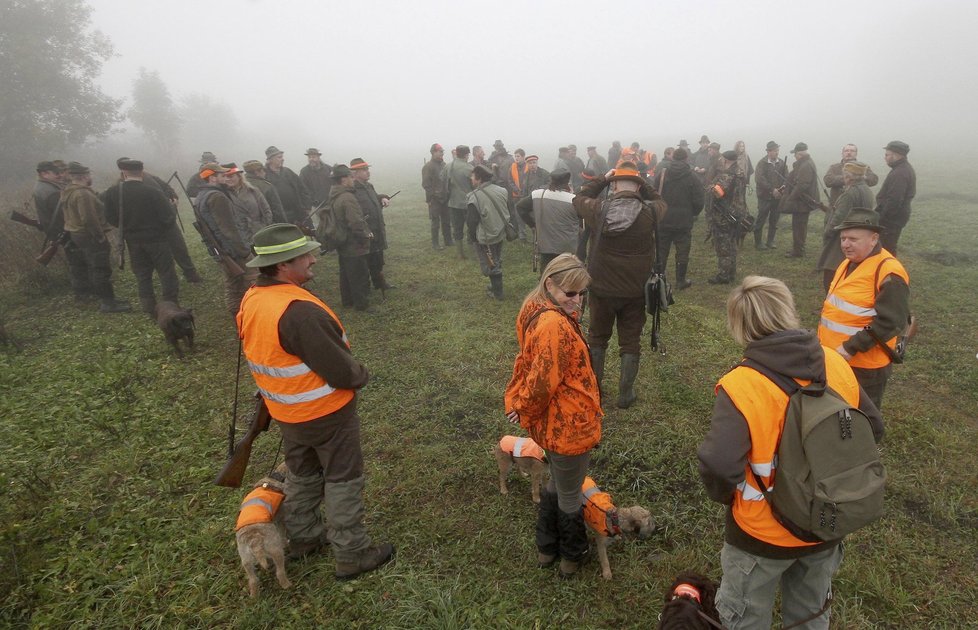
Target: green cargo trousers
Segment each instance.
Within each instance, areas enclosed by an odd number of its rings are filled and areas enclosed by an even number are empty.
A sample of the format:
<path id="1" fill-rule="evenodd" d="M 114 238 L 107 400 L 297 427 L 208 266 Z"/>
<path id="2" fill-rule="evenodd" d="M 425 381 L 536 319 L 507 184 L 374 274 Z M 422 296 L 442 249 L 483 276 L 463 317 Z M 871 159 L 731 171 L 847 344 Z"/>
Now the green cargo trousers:
<path id="1" fill-rule="evenodd" d="M 356 398 L 335 413 L 306 422 L 296 423 L 277 423 L 282 433 L 286 463 L 289 469 L 285 487 L 286 498 L 283 503 L 283 522 L 292 545 L 318 541 L 325 530 L 337 562 L 356 562 L 359 552 L 372 544 L 363 522 L 364 510 L 362 496 L 364 486 L 363 463 L 360 441 L 360 419 L 356 412 Z M 325 527 L 321 507 L 325 502 Z"/>

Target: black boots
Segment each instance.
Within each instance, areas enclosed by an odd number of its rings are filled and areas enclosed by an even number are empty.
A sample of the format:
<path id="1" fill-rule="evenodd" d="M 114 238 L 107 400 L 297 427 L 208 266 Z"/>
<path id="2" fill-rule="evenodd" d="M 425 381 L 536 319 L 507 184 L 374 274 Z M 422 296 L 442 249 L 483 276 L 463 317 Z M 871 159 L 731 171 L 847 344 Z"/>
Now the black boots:
<path id="1" fill-rule="evenodd" d="M 570 577 L 576 573 L 583 564 L 589 552 L 589 546 L 586 528 L 583 516 L 583 508 L 579 508 L 576 512 L 569 514 L 558 510 L 558 526 L 560 534 L 560 577 L 565 578 Z"/>
<path id="2" fill-rule="evenodd" d="M 546 568 L 552 566 L 559 556 L 560 550 L 560 538 L 558 522 L 558 500 L 555 492 L 544 486 L 540 492 L 540 503 L 538 507 L 538 517 L 536 525 L 536 543 L 538 551 L 538 564 L 540 568 Z"/>
<path id="3" fill-rule="evenodd" d="M 691 287 L 693 282 L 687 279 L 687 273 L 688 263 L 676 263 L 676 289 L 681 290 Z"/>
<path id="4" fill-rule="evenodd" d="M 503 274 L 489 275 L 490 282 L 489 291 L 490 296 L 497 300 L 504 300 L 503 289 Z"/>
<path id="5" fill-rule="evenodd" d="M 616 404 L 618 408 L 628 408 L 636 401 L 637 395 L 634 390 L 634 383 L 638 372 L 640 355 L 636 354 L 623 354 L 621 357 L 621 369 L 619 390 L 619 394 Z"/>
<path id="6" fill-rule="evenodd" d="M 602 383 L 604 372 L 606 353 L 606 349 L 597 348 L 589 348 L 593 370 L 595 375 L 598 388 L 601 390 L 603 396 Z"/>

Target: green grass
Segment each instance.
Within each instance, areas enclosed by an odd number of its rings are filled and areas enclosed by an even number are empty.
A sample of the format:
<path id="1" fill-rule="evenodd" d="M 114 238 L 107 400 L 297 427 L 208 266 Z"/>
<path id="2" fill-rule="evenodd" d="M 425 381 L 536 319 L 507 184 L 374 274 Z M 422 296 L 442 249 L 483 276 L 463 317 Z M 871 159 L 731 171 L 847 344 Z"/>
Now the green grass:
<path id="1" fill-rule="evenodd" d="M 295 588 L 283 592 L 266 573 L 258 601 L 248 599 L 231 532 L 242 493 L 210 484 L 223 461 L 234 383 L 236 342 L 230 317 L 223 309 L 220 273 L 190 233 L 191 250 L 207 280 L 204 286 L 183 285 L 181 301 L 196 309 L 199 347 L 184 360 L 175 359 L 155 325 L 141 314 L 101 316 L 93 306 L 75 307 L 58 266 L 42 274 L 25 265 L 0 291 L 0 314 L 22 350 L 0 349 L 0 413 L 5 427 L 0 459 L 0 627 L 307 627 L 313 624 L 342 628 L 636 628 L 654 626 L 663 590 L 679 570 L 696 569 L 718 577 L 723 509 L 705 498 L 696 469 L 695 449 L 708 428 L 714 382 L 740 355 L 724 328 L 723 305 L 728 289 L 704 284 L 716 267 L 701 221 L 696 225 L 691 274 L 696 283 L 662 319 L 666 355 L 644 351 L 638 384 L 639 402 L 627 411 L 608 409 L 602 443 L 593 456 L 592 475 L 621 505 L 642 504 L 651 510 L 660 528 L 650 540 L 617 544 L 610 551 L 614 582 L 603 582 L 595 562 L 571 582 L 534 568 L 533 526 L 535 514 L 526 480 L 513 478 L 510 496 L 499 496 L 491 445 L 511 428 L 502 416 L 502 395 L 516 351 L 514 321 L 521 298 L 535 284 L 529 245 L 507 244 L 504 253 L 506 301 L 488 300 L 475 262 L 429 248 L 426 210 L 414 178 L 388 182 L 377 172 L 378 188 L 405 189 L 388 211 L 388 279 L 398 287 L 368 315 L 339 309 L 356 353 L 373 375 L 360 400 L 367 474 L 367 522 L 374 537 L 398 544 L 397 564 L 348 585 L 334 582 L 330 555 L 288 567 Z M 978 187 L 962 177 L 920 170 L 921 196 L 901 244 L 921 328 L 906 364 L 896 368 L 885 399 L 884 460 L 890 473 L 884 520 L 851 536 L 836 584 L 835 627 L 962 627 L 978 616 L 978 521 L 976 443 L 978 352 L 978 254 L 974 254 Z M 783 218 L 776 252 L 755 252 L 749 243 L 741 252 L 739 271 L 775 275 L 790 284 L 806 325 L 815 325 L 820 277 L 812 269 L 822 221 L 813 216 L 807 260 L 782 259 L 791 233 Z M 337 305 L 336 258 L 321 258 L 311 288 L 331 304 Z M 246 483 L 273 466 L 279 439 L 274 429 L 257 443 Z M 116 275 L 117 292 L 135 302 L 134 282 L 129 271 Z M 615 388 L 619 362 L 611 353 L 605 386 Z M 242 405 L 253 389 L 247 374 L 242 379 Z"/>

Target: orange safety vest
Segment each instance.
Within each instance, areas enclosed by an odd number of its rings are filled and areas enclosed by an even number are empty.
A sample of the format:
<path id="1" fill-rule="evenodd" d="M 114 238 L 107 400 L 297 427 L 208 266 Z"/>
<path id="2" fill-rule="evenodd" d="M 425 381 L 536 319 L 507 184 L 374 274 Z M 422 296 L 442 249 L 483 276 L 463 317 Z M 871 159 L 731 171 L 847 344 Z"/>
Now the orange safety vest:
<path id="1" fill-rule="evenodd" d="M 531 438 L 507 435 L 500 440 L 499 446 L 502 451 L 516 457 L 528 457 L 543 461 L 545 456 L 544 450 Z"/>
<path id="2" fill-rule="evenodd" d="M 296 423 L 312 420 L 337 411 L 354 398 L 354 390 L 333 388 L 298 357 L 285 351 L 279 343 L 278 323 L 288 306 L 295 301 L 309 301 L 324 309 L 337 323 L 343 333 L 343 340 L 349 348 L 349 342 L 341 323 L 328 306 L 308 291 L 294 284 L 287 283 L 267 286 L 253 286 L 244 295 L 237 317 L 238 331 L 243 343 L 243 351 L 255 382 L 268 407 L 271 417 L 281 422 Z"/>
<path id="3" fill-rule="evenodd" d="M 245 526 L 260 523 L 270 523 L 274 518 L 284 498 L 284 493 L 265 486 L 253 490 L 244 499 L 241 506 L 235 528 L 235 532 Z"/>
<path id="4" fill-rule="evenodd" d="M 781 434 L 789 401 L 788 395 L 776 384 L 752 368 L 740 365 L 722 377 L 716 387 L 717 391 L 722 387 L 748 424 L 751 443 L 744 479 L 736 488 L 732 508 L 732 515 L 740 528 L 754 538 L 779 547 L 800 547 L 818 544 L 803 541 L 795 537 L 776 520 L 762 492 L 757 488 L 751 471 L 755 471 L 767 487 L 772 488 L 776 480 L 775 470 L 777 466 L 776 451 Z M 828 385 L 854 408 L 859 405 L 859 386 L 851 369 L 842 357 L 832 349 L 823 346 Z M 803 386 L 811 381 L 795 379 Z"/>
<path id="5" fill-rule="evenodd" d="M 599 488 L 591 477 L 586 476 L 581 489 L 581 501 L 584 511 L 585 521 L 597 532 L 607 537 L 618 536 L 621 532 L 618 522 L 617 510 L 612 501 L 610 495 Z"/>
<path id="6" fill-rule="evenodd" d="M 518 198 L 522 189 L 522 175 L 526 173 L 527 167 L 525 161 L 521 170 L 519 167 L 520 165 L 514 161 L 511 166 L 511 179 L 515 184 L 516 190 L 512 191 L 512 196 Z"/>
<path id="7" fill-rule="evenodd" d="M 824 301 L 818 333 L 821 344 L 834 349 L 868 326 L 876 315 L 875 302 L 882 282 L 891 274 L 897 275 L 909 285 L 909 277 L 901 263 L 883 248 L 879 253 L 866 259 L 850 274 L 845 276 L 850 261 L 844 259 L 837 269 L 828 293 Z M 884 350 L 877 344 L 867 351 L 856 353 L 848 363 L 853 367 L 872 369 L 881 368 L 890 364 L 891 360 Z M 898 340 L 894 337 L 886 342 L 891 349 L 895 349 Z"/>

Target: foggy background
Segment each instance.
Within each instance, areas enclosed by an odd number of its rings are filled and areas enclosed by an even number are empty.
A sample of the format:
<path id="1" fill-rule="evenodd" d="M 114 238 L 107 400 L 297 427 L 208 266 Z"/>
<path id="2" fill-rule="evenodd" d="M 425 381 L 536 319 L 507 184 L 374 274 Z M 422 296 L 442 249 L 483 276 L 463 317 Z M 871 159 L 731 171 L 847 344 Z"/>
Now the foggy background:
<path id="1" fill-rule="evenodd" d="M 856 142 L 861 158 L 885 175 L 881 146 L 896 138 L 911 144 L 911 162 L 967 145 L 978 135 L 973 66 L 978 48 L 973 32 L 978 20 L 978 2 L 654 2 L 504 1 L 473 3 L 438 1 L 276 2 L 261 0 L 228 3 L 91 0 L 93 25 L 113 43 L 115 56 L 105 63 L 99 84 L 108 95 L 131 102 L 132 86 L 141 69 L 158 73 L 176 104 L 195 94 L 229 106 L 238 125 L 234 137 L 208 137 L 207 128 L 219 130 L 221 121 L 184 120 L 201 129 L 165 157 L 192 170 L 202 150 L 214 150 L 222 161 L 264 159 L 264 148 L 273 143 L 286 152 L 286 165 L 299 170 L 307 147 L 319 147 L 326 162 L 348 161 L 357 155 L 392 168 L 407 161 L 420 166 L 431 142 L 490 146 L 499 137 L 511 152 L 518 147 L 541 155 L 541 165 L 550 169 L 559 144 L 596 145 L 603 156 L 613 140 L 636 141 L 661 156 L 663 148 L 685 138 L 694 147 L 703 132 L 727 149 L 742 138 L 756 163 L 768 139 L 779 141 L 783 158 L 797 141 L 807 141 L 819 166 L 838 160 L 842 144 Z M 107 143 L 119 151 L 141 139 L 143 133 L 125 121 Z"/>

